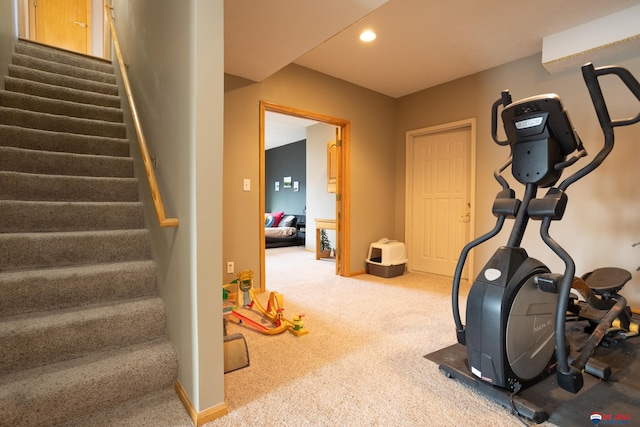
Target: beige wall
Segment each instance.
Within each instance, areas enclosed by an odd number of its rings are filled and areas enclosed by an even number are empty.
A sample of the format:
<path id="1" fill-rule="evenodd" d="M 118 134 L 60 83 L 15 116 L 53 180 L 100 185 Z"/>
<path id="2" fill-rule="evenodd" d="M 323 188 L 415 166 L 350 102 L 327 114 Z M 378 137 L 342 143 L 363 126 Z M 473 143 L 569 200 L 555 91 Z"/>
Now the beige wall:
<path id="1" fill-rule="evenodd" d="M 575 126 L 591 155 L 596 153 L 603 141 L 591 103 L 579 70 L 550 75 L 540 66 L 540 54 L 395 100 L 292 64 L 260 84 L 231 76 L 225 76 L 225 116 L 224 261 L 235 261 L 236 268 L 257 270 L 259 261 L 258 235 L 260 224 L 257 187 L 253 185 L 250 193 L 242 192 L 242 178 L 249 178 L 258 183 L 258 101 L 263 100 L 351 120 L 353 125 L 351 168 L 352 190 L 352 236 L 351 269 L 353 273 L 362 272 L 369 244 L 383 236 L 404 241 L 405 189 L 405 139 L 407 131 L 471 118 L 477 118 L 476 199 L 473 204 L 476 236 L 487 231 L 495 224 L 490 207 L 499 188 L 493 177 L 493 171 L 508 153 L 492 141 L 490 134 L 490 107 L 504 89 L 510 89 L 514 100 L 542 93 L 555 92 L 561 96 Z M 634 271 L 640 263 L 640 250 L 630 245 L 640 239 L 640 224 L 634 218 L 640 207 L 639 189 L 633 184 L 639 179 L 631 159 L 639 159 L 640 125 L 618 129 L 616 149 L 601 168 L 569 189 L 570 202 L 563 222 L 552 224 L 551 233 L 574 257 L 579 275 L 596 267 L 614 265 Z M 538 223 L 533 223 L 523 241 L 531 255 L 547 263 L 556 271 L 564 267 L 538 238 Z M 624 94 L 625 90 L 611 85 L 612 108 L 626 117 L 637 113 L 635 101 Z M 476 250 L 474 270 L 478 271 L 497 246 L 507 241 L 505 232 Z M 611 59 L 640 75 L 640 59 L 631 55 Z M 640 302 L 640 283 L 636 277 L 625 289 L 628 297 Z M 521 191 L 513 179 L 508 178 L 520 196 Z M 393 127 L 392 141 L 389 135 L 389 126 Z"/>
<path id="2" fill-rule="evenodd" d="M 15 15 L 16 13 L 16 5 L 13 0 L 9 1 L 4 1 L 0 2 L 0 76 L 2 76 L 2 81 L 0 88 L 4 88 L 4 76 L 7 75 L 8 65 L 11 61 L 11 56 L 13 52 L 17 36 L 16 31 Z"/>
<path id="3" fill-rule="evenodd" d="M 167 309 L 169 338 L 179 353 L 179 380 L 197 411 L 202 411 L 224 402 L 220 279 L 222 275 L 222 251 L 221 222 L 214 219 L 222 217 L 223 18 L 223 1 L 193 0 L 183 2 L 148 0 L 125 0 L 115 4 L 116 26 L 133 91 L 151 155 L 158 158 L 157 177 L 168 215 L 179 217 L 179 228 L 160 229 L 150 196 L 147 180 L 140 166 L 140 157 L 129 115 L 125 114 L 129 123 L 128 131 L 132 142 L 132 154 L 137 160 L 136 172 L 140 179 L 140 193 L 145 203 L 147 228 L 152 232 L 154 254 L 159 270 L 158 285 Z"/>
<path id="4" fill-rule="evenodd" d="M 224 231 L 223 262 L 234 261 L 236 271 L 250 269 L 258 275 L 260 258 L 259 249 L 259 230 L 263 225 L 259 205 L 259 101 L 266 101 L 351 121 L 351 250 L 351 272 L 363 272 L 369 244 L 383 236 L 393 238 L 394 220 L 394 168 L 393 125 L 395 116 L 394 99 L 296 65 L 289 65 L 261 83 L 256 83 L 230 75 L 225 76 L 224 159 Z M 252 180 L 251 192 L 243 192 L 242 181 L 245 177 Z M 226 282 L 232 280 L 234 275 L 225 275 Z"/>
<path id="5" fill-rule="evenodd" d="M 492 228 L 495 220 L 491 213 L 493 200 L 500 187 L 493 178 L 493 171 L 508 155 L 507 149 L 494 143 L 490 135 L 490 112 L 492 103 L 499 98 L 501 90 L 510 89 L 514 100 L 543 93 L 553 92 L 560 95 L 574 125 L 590 155 L 594 156 L 604 141 L 580 69 L 549 76 L 541 65 L 539 54 L 398 99 L 395 144 L 396 151 L 395 184 L 397 198 L 395 206 L 395 234 L 401 238 L 404 234 L 405 138 L 407 131 L 475 117 L 477 121 L 477 157 L 476 196 L 473 213 L 476 235 L 483 234 Z M 631 244 L 640 240 L 640 185 L 640 124 L 630 127 L 616 129 L 616 148 L 600 168 L 568 189 L 569 202 L 564 220 L 551 225 L 550 233 L 574 258 L 578 275 L 596 268 L 607 266 L 618 266 L 634 272 L 640 263 L 640 247 L 632 248 Z M 604 79 L 604 89 L 613 117 L 630 117 L 640 112 L 640 104 L 623 88 Z M 539 233 L 539 222 L 532 222 L 523 243 L 530 255 L 548 263 L 554 271 L 562 271 L 563 265 L 540 240 Z M 475 272 L 479 271 L 497 246 L 507 243 L 505 232 L 476 249 Z M 626 67 L 640 79 L 640 56 L 620 56 L 595 66 L 602 66 L 614 63 Z M 625 289 L 625 294 L 640 307 L 640 280 L 636 272 L 633 280 Z M 507 170 L 506 174 L 521 198 L 523 192 Z"/>

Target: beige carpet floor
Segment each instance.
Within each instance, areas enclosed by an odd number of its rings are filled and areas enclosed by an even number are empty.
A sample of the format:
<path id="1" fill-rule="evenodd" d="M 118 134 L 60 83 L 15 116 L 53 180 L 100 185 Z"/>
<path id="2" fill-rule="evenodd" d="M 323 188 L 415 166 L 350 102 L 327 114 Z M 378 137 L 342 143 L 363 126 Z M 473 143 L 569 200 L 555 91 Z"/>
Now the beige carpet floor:
<path id="1" fill-rule="evenodd" d="M 227 426 L 508 426 L 528 425 L 507 410 L 442 374 L 436 364 L 425 359 L 424 355 L 455 343 L 455 332 L 451 313 L 450 278 L 412 273 L 389 279 L 368 275 L 346 278 L 334 276 L 335 263 L 327 260 L 315 260 L 314 254 L 301 248 L 267 249 L 267 292 L 258 296 L 265 303 L 271 290 L 284 295 L 285 318 L 302 312 L 309 335 L 297 337 L 288 332 L 274 336 L 266 336 L 242 325 L 229 324 L 228 333 L 242 333 L 247 339 L 251 366 L 225 375 L 225 397 L 229 410 L 229 415 L 209 423 L 206 427 Z"/>

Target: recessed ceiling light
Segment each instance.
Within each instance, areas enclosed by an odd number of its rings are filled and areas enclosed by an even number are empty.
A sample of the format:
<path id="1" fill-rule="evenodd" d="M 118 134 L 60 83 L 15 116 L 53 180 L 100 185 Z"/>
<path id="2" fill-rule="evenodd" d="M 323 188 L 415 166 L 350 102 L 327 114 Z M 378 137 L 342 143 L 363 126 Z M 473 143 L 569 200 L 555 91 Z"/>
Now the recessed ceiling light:
<path id="1" fill-rule="evenodd" d="M 374 41 L 377 36 L 373 31 L 367 30 L 360 34 L 360 40 L 367 42 Z"/>

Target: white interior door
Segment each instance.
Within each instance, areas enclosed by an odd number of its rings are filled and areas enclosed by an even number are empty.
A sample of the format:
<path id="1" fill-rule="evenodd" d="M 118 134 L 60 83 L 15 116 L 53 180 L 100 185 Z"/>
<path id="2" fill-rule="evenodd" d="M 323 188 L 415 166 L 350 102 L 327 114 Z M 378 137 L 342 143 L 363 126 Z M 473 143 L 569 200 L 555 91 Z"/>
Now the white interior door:
<path id="1" fill-rule="evenodd" d="M 453 276 L 462 247 L 469 241 L 471 221 L 471 187 L 472 165 L 471 156 L 474 130 L 472 124 L 461 124 L 460 126 L 427 128 L 408 133 L 407 143 L 408 181 L 407 185 L 409 209 L 406 232 L 409 256 L 409 268 L 414 271 Z M 463 278 L 468 278 L 468 266 L 463 273 Z"/>

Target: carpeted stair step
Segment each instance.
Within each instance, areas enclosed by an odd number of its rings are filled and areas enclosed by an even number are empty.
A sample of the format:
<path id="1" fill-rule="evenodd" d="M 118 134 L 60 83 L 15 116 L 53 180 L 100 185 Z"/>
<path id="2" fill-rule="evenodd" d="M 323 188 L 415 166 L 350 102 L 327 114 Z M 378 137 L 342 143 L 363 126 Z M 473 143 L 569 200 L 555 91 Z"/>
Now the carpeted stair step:
<path id="1" fill-rule="evenodd" d="M 136 178 L 86 177 L 32 174 L 8 171 L 0 171 L 0 200 L 22 200 L 92 202 L 130 202 L 138 200 L 138 184 Z"/>
<path id="2" fill-rule="evenodd" d="M 103 59 L 88 56 L 49 46 L 44 46 L 33 42 L 19 39 L 15 46 L 15 53 L 45 60 L 101 72 L 101 73 L 114 74 L 114 67 L 112 63 Z"/>
<path id="3" fill-rule="evenodd" d="M 5 90 L 9 91 L 65 101 L 112 108 L 121 108 L 120 98 L 117 96 L 91 92 L 28 80 L 7 76 L 5 78 Z"/>
<path id="4" fill-rule="evenodd" d="M 104 83 L 115 85 L 116 81 L 115 75 L 112 71 L 107 73 L 82 67 L 61 63 L 23 54 L 15 53 L 12 56 L 12 64 L 19 66 L 47 72 Z"/>
<path id="5" fill-rule="evenodd" d="M 174 387 L 167 388 L 139 399 L 132 401 L 113 409 L 106 410 L 63 424 L 58 427 L 94 427 L 115 426 L 158 427 L 162 419 L 162 426 L 173 427 L 182 427 L 193 426 L 193 422 L 182 403 L 177 397 Z"/>
<path id="6" fill-rule="evenodd" d="M 111 302 L 123 299 L 157 295 L 155 262 L 151 260 L 100 264 L 72 267 L 0 272 L 0 319 L 7 317 L 49 310 L 58 310 L 78 306 Z"/>
<path id="7" fill-rule="evenodd" d="M 0 91 L 0 106 L 17 109 L 21 109 L 30 111 L 57 115 L 119 123 L 123 122 L 123 113 L 121 109 L 117 108 L 104 107 L 67 101 L 63 101 L 44 97 L 9 91 Z"/>
<path id="8" fill-rule="evenodd" d="M 40 233 L 12 233 L 0 234 L 0 271 L 21 270 L 128 261 L 143 260 L 151 259 L 151 251 L 148 230 L 144 229 L 137 230 L 120 230 L 96 231 Z"/>
<path id="9" fill-rule="evenodd" d="M 3 356 L 0 360 L 0 376 L 16 371 L 29 369 L 47 364 L 60 362 L 83 356 L 91 352 L 109 350 L 164 337 L 166 316 L 163 302 L 158 296 L 141 298 L 94 306 L 87 306 L 51 312 L 43 312 L 6 319 L 0 323 L 0 341 L 4 346 Z"/>
<path id="10" fill-rule="evenodd" d="M 50 232 L 73 231 L 108 230 L 140 229 L 144 227 L 144 215 L 142 202 L 101 202 L 54 202 L 30 201 L 0 200 L 0 233 Z"/>
<path id="11" fill-rule="evenodd" d="M 79 78 L 51 73 L 11 64 L 8 67 L 8 76 L 53 85 L 102 94 L 115 96 L 119 94 L 117 85 L 106 83 L 96 82 Z"/>
<path id="12" fill-rule="evenodd" d="M 115 138 L 126 138 L 126 126 L 122 123 L 115 123 L 103 121 L 60 116 L 53 114 L 35 112 L 14 108 L 0 107 L 0 124 L 26 127 L 43 130 L 74 133 L 78 134 L 99 136 Z"/>
<path id="13" fill-rule="evenodd" d="M 133 178 L 134 174 L 132 158 L 127 157 L 120 157 L 50 152 L 51 151 L 33 150 L 0 146 L 0 170 L 36 174 L 78 176 Z"/>
<path id="14" fill-rule="evenodd" d="M 15 373 L 0 378 L 0 425 L 13 426 L 56 425 L 106 409 L 115 407 L 129 401 L 166 389 L 174 384 L 177 373 L 177 356 L 174 348 L 165 338 L 101 353 L 94 353 L 84 357 Z"/>
<path id="15" fill-rule="evenodd" d="M 82 154 L 90 154 L 123 157 L 129 157 L 129 140 L 118 138 L 111 138 L 83 135 L 78 135 L 70 133 L 48 131 L 22 127 L 18 126 L 9 126 L 0 124 L 0 146 L 6 146 L 29 149 Z"/>
<path id="16" fill-rule="evenodd" d="M 174 425 L 192 425 L 173 390 L 177 375 L 177 353 L 166 337 L 165 306 L 156 289 L 157 267 L 152 259 L 150 235 L 144 227 L 143 207 L 138 198 L 138 182 L 134 175 L 113 66 L 107 62 L 19 39 L 0 97 L 0 219 L 0 341 L 0 425 L 22 426 L 45 425 L 90 425 L 96 412 L 100 414 L 99 425 L 137 425 L 150 420 L 155 426 L 155 414 L 137 405 L 177 405 L 180 415 Z"/>

